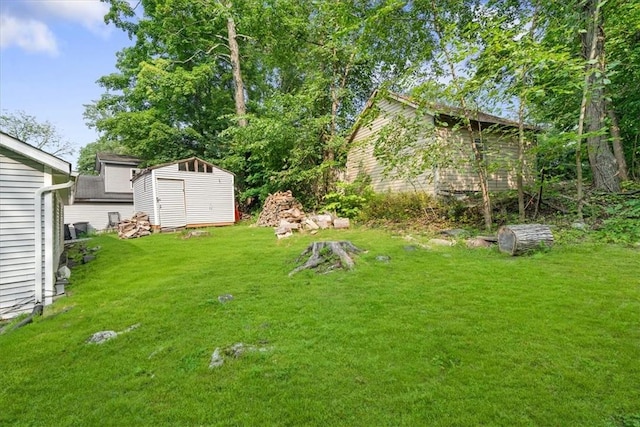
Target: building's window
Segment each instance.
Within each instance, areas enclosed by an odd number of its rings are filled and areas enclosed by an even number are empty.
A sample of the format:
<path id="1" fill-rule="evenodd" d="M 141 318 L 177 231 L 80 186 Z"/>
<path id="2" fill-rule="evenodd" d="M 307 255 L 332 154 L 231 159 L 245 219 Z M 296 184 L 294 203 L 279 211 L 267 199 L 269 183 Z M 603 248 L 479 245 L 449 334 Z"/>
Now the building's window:
<path id="1" fill-rule="evenodd" d="M 140 169 L 136 168 L 131 168 L 130 171 L 130 188 L 133 189 L 133 178 L 136 177 L 134 176 L 140 172 Z"/>
<path id="2" fill-rule="evenodd" d="M 212 166 L 205 162 L 195 159 L 186 161 L 180 162 L 178 164 L 178 170 L 181 171 L 195 172 L 206 173 L 213 173 L 213 169 Z"/>

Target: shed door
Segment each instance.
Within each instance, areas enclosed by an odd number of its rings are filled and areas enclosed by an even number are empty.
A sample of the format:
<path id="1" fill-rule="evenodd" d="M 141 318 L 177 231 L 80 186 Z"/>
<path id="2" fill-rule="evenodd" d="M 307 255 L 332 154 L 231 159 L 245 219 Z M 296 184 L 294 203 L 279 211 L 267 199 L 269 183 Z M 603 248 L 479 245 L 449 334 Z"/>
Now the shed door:
<path id="1" fill-rule="evenodd" d="M 157 182 L 157 186 L 158 203 L 160 220 L 159 222 L 161 227 L 186 227 L 185 193 L 183 180 L 168 179 L 158 178 Z"/>

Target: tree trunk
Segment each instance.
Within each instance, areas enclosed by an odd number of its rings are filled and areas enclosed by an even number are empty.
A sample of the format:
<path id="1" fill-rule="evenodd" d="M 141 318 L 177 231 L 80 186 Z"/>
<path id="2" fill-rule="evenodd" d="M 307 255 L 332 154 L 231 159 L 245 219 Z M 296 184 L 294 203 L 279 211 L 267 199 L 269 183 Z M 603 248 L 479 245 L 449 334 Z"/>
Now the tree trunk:
<path id="1" fill-rule="evenodd" d="M 525 155 L 525 143 L 526 145 L 524 130 L 524 101 L 521 97 L 520 101 L 518 119 L 519 120 L 518 127 L 518 163 L 516 169 L 516 179 L 518 198 L 518 203 L 519 219 L 522 223 L 525 219 L 524 187 L 523 179 Z"/>
<path id="2" fill-rule="evenodd" d="M 527 224 L 521 225 L 505 226 L 500 229 L 498 235 L 498 242 L 500 251 L 513 255 L 517 255 L 543 247 L 552 247 L 554 239 L 549 226 L 540 224 Z"/>
<path id="3" fill-rule="evenodd" d="M 583 36 L 583 54 L 587 62 L 586 69 L 589 92 L 585 112 L 585 123 L 587 134 L 587 146 L 590 165 L 592 170 L 594 185 L 597 190 L 608 192 L 620 192 L 620 184 L 616 162 L 608 143 L 601 133 L 604 126 L 605 105 L 604 88 L 604 32 L 602 27 L 603 21 L 600 0 L 586 0 L 583 10 L 589 24 L 587 32 Z"/>
<path id="4" fill-rule="evenodd" d="M 306 256 L 310 254 L 309 259 L 303 264 L 292 270 L 289 274 L 290 277 L 302 270 L 309 269 L 317 269 L 318 267 L 325 266 L 321 271 L 325 272 L 330 271 L 336 268 L 341 268 L 349 270 L 354 267 L 354 262 L 349 254 L 362 252 L 362 250 L 353 245 L 350 241 L 319 241 L 311 244 L 302 252 L 297 261 L 299 261 Z"/>
<path id="5" fill-rule="evenodd" d="M 230 58 L 232 67 L 233 77 L 235 85 L 235 98 L 236 114 L 240 117 L 238 123 L 240 127 L 244 127 L 247 125 L 247 121 L 245 117 L 246 113 L 246 107 L 244 95 L 244 88 L 240 65 L 240 60 L 239 49 L 236 38 L 237 38 L 235 23 L 233 18 L 230 15 L 227 20 L 228 38 L 230 53 Z"/>
<path id="6" fill-rule="evenodd" d="M 611 122 L 610 132 L 614 154 L 618 168 L 618 175 L 621 181 L 625 181 L 629 180 L 627 166 L 624 154 L 618 121 L 616 112 L 608 102 L 607 107 L 607 114 Z"/>

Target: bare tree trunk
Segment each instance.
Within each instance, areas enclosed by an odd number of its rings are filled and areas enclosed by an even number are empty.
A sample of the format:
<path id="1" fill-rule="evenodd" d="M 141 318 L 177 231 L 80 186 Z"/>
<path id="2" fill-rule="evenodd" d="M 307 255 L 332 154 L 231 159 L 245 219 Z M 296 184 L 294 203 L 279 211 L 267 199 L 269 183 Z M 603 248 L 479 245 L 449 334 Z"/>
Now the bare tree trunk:
<path id="1" fill-rule="evenodd" d="M 587 139 L 587 146 L 590 164 L 592 171 L 595 188 L 602 191 L 611 192 L 620 192 L 620 181 L 618 177 L 618 168 L 608 143 L 601 133 L 604 126 L 605 108 L 604 85 L 604 32 L 602 27 L 603 21 L 601 10 L 602 3 L 598 0 L 587 0 L 583 9 L 589 23 L 587 31 L 583 37 L 583 52 L 585 59 L 588 59 L 586 73 L 589 102 L 586 103 L 585 112 L 585 123 L 588 134 Z"/>
<path id="2" fill-rule="evenodd" d="M 610 132 L 614 154 L 618 168 L 618 175 L 621 181 L 625 181 L 629 180 L 628 171 L 623 149 L 617 115 L 609 102 L 607 105 L 607 114 L 611 122 Z"/>
<path id="3" fill-rule="evenodd" d="M 240 117 L 238 123 L 240 127 L 244 127 L 247 125 L 247 121 L 245 117 L 246 113 L 246 107 L 244 95 L 244 86 L 241 72 L 240 63 L 239 46 L 238 48 L 236 29 L 234 20 L 230 15 L 227 19 L 228 38 L 230 53 L 230 58 L 232 67 L 233 77 L 235 85 L 235 98 L 236 114 Z"/>
<path id="4" fill-rule="evenodd" d="M 522 98 L 520 101 L 518 117 L 518 162 L 516 170 L 516 180 L 518 196 L 518 202 L 519 218 L 520 222 L 524 222 L 525 218 L 524 187 L 523 179 L 526 143 L 524 131 L 524 101 Z"/>
<path id="5" fill-rule="evenodd" d="M 518 112 L 518 163 L 516 169 L 516 179 L 518 198 L 519 220 L 524 223 L 525 219 L 524 184 L 523 180 L 526 146 L 527 144 L 524 130 L 525 122 L 526 89 L 522 89 L 520 95 L 520 100 Z M 528 34 L 529 39 L 533 42 L 538 19 L 538 4 L 536 1 Z M 526 76 L 529 69 L 529 64 L 523 64 L 520 70 L 520 84 L 525 87 Z M 536 215 L 538 207 L 536 205 Z"/>

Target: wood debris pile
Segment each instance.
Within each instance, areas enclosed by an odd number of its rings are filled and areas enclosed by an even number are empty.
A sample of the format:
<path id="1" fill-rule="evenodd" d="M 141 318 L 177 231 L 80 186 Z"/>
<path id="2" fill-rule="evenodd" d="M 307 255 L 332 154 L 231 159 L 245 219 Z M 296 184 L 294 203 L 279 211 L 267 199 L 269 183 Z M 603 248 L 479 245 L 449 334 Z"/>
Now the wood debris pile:
<path id="1" fill-rule="evenodd" d="M 118 225 L 118 236 L 122 239 L 128 239 L 147 236 L 151 234 L 151 226 L 148 214 L 142 212 L 138 212 L 130 219 L 122 220 Z"/>
<path id="2" fill-rule="evenodd" d="M 290 191 L 278 192 L 269 195 L 265 201 L 257 223 L 258 226 L 278 227 L 281 220 L 285 220 L 290 223 L 300 223 L 304 220 L 305 216 L 302 205 L 295 199 Z"/>

